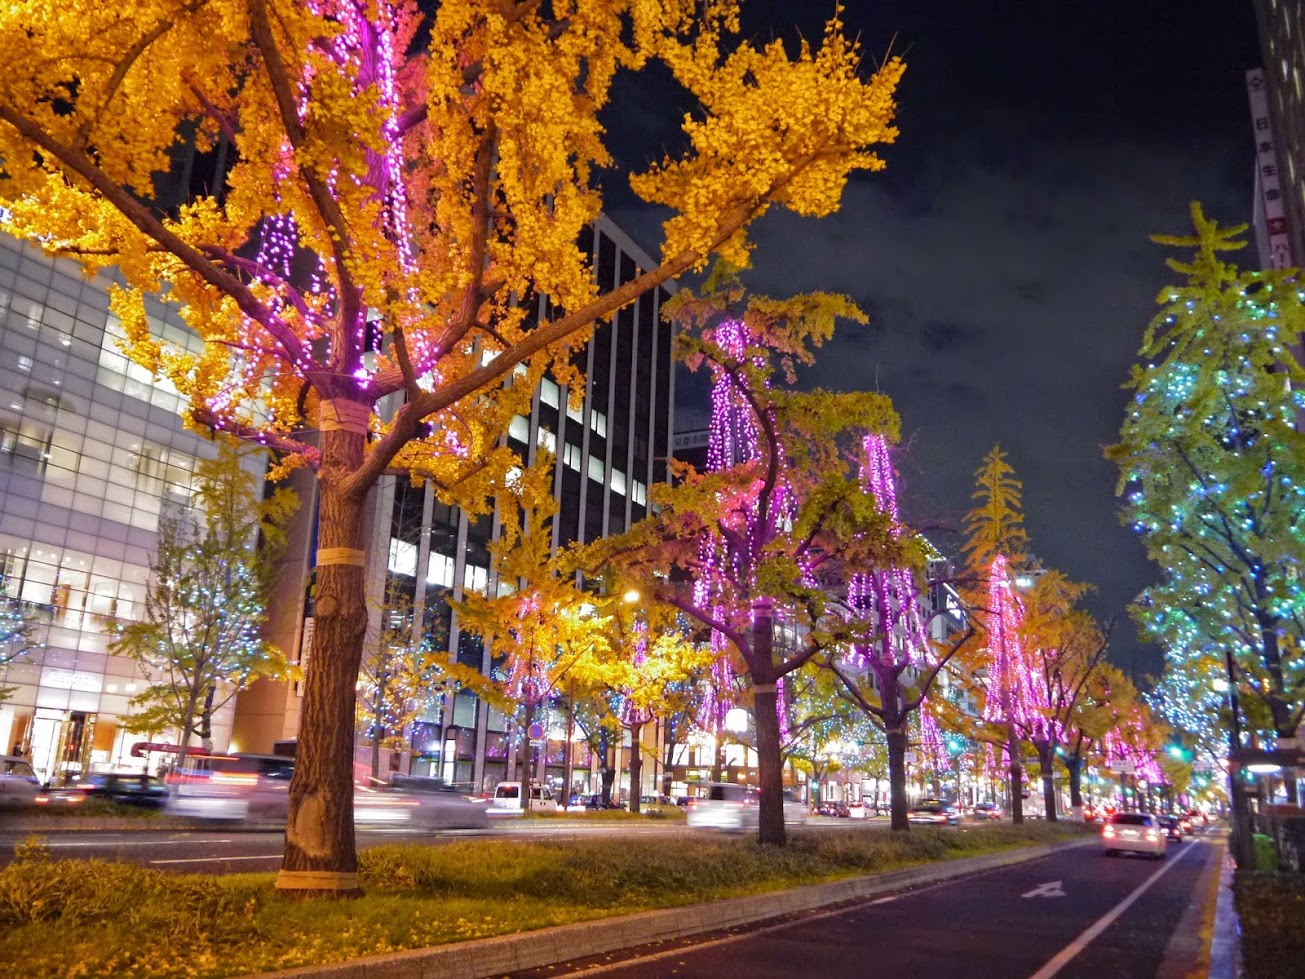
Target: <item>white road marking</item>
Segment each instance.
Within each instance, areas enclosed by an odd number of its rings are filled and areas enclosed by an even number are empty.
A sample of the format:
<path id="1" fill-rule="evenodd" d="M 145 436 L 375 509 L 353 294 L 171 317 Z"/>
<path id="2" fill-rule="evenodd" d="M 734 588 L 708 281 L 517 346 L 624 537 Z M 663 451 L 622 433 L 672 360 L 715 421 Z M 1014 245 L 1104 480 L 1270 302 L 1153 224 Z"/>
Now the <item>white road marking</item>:
<path id="1" fill-rule="evenodd" d="M 872 905 L 878 905 L 892 902 L 897 900 L 897 896 L 888 896 L 869 902 Z"/>
<path id="2" fill-rule="evenodd" d="M 1194 848 L 1188 848 L 1178 855 L 1167 861 L 1165 865 L 1150 876 L 1128 896 L 1082 933 L 1034 974 L 1030 979 L 1050 979 L 1055 975 L 1130 907 L 1138 898 Z"/>
<path id="3" fill-rule="evenodd" d="M 1059 880 L 1046 883 L 1040 885 L 1034 889 L 1021 895 L 1022 898 L 1047 898 L 1064 897 L 1066 894 L 1062 887 L 1062 881 Z"/>
<path id="4" fill-rule="evenodd" d="M 282 854 L 267 854 L 265 855 L 249 855 L 215 856 L 196 858 L 179 858 L 151 860 L 149 864 L 176 864 L 199 863 L 211 863 L 224 861 L 284 859 Z"/>
<path id="5" fill-rule="evenodd" d="M 125 847 L 132 846 L 174 846 L 186 844 L 223 844 L 235 842 L 231 839 L 137 840 L 117 840 L 107 841 L 102 839 L 96 841 L 74 842 L 52 842 L 47 844 L 51 849 L 58 848 L 94 847 L 99 848 Z"/>

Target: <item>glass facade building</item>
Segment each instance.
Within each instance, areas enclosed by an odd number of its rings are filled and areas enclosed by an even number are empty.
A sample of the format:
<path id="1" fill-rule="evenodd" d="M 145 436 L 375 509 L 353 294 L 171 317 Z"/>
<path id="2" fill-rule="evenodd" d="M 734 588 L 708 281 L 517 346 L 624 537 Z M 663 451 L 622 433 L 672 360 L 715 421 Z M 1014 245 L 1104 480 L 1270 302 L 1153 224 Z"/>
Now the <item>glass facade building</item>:
<path id="1" fill-rule="evenodd" d="M 135 661 L 108 654 L 112 625 L 138 617 L 142 610 L 160 510 L 170 504 L 189 504 L 196 459 L 213 455 L 213 445 L 182 428 L 180 394 L 166 381 L 156 381 L 119 351 L 121 328 L 109 311 L 107 277 L 87 278 L 76 263 L 47 258 L 37 250 L 0 233 L 0 599 L 35 623 L 38 646 L 0 672 L 0 685 L 12 691 L 0 704 L 0 751 L 28 756 L 43 780 L 58 782 L 94 768 L 141 769 L 161 763 L 165 756 L 131 753 L 134 746 L 149 739 L 125 733 L 120 722 L 130 699 L 149 682 Z M 193 349 L 197 341 L 161 306 L 150 306 L 154 329 L 168 340 Z M 215 740 L 225 742 L 230 710 L 215 717 Z"/>

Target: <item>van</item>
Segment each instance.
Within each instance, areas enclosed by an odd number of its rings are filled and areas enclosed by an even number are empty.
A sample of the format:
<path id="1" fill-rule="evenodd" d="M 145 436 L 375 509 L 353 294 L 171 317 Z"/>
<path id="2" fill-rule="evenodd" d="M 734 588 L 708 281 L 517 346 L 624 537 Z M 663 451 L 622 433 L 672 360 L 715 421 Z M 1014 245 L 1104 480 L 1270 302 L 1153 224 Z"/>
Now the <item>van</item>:
<path id="1" fill-rule="evenodd" d="M 523 782 L 501 782 L 496 786 L 489 810 L 491 815 L 510 815 L 523 813 L 525 808 L 525 797 L 523 791 Z M 530 808 L 535 811 L 557 811 L 561 808 L 549 788 L 532 784 L 530 788 Z"/>

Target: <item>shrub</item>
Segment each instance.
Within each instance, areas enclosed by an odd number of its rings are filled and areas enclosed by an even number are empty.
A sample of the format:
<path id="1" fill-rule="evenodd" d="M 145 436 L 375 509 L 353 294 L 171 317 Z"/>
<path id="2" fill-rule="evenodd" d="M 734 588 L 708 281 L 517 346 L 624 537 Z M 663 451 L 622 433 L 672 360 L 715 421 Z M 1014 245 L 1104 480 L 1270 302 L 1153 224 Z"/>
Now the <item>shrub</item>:
<path id="1" fill-rule="evenodd" d="M 1242 932 L 1241 947 L 1248 979 L 1305 979 L 1305 877 L 1296 875 L 1239 871 L 1234 879 L 1234 895 Z"/>

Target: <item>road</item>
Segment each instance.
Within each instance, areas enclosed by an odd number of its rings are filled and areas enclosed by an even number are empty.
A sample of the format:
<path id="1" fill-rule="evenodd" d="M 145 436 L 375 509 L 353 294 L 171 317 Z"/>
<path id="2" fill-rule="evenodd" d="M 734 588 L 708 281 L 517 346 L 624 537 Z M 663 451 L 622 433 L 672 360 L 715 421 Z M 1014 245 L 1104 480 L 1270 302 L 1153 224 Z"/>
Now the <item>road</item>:
<path id="1" fill-rule="evenodd" d="M 171 871 L 221 873 L 275 870 L 281 864 L 284 836 L 283 830 L 252 831 L 217 828 L 203 831 L 67 831 L 47 834 L 42 837 L 56 859 L 102 859 L 137 863 Z M 684 831 L 681 823 L 603 821 L 581 826 L 569 821 L 553 825 L 544 821 L 528 823 L 511 819 L 493 822 L 487 830 L 453 830 L 436 833 L 391 829 L 359 830 L 356 837 L 360 848 L 399 842 L 441 842 L 478 836 L 583 838 L 587 836 L 622 835 L 675 835 Z M 28 833 L 0 831 L 0 867 L 10 862 L 15 844 L 27 837 Z"/>
<path id="2" fill-rule="evenodd" d="M 231 873 L 276 870 L 283 854 L 283 830 L 250 831 L 237 826 L 230 828 L 218 826 L 211 829 L 186 831 L 160 830 L 97 831 L 91 830 L 38 831 L 56 859 L 98 859 L 131 862 L 177 872 Z M 520 838 L 580 838 L 612 835 L 677 837 L 686 831 L 682 821 L 596 820 L 586 825 L 582 819 L 559 821 L 545 820 L 529 821 L 508 818 L 493 821 L 487 830 L 451 830 L 434 833 L 408 829 L 359 829 L 357 839 L 360 848 L 399 842 L 443 842 L 477 836 Z M 30 835 L 27 831 L 13 831 L 0 825 L 0 867 L 11 861 L 15 845 Z M 873 824 L 849 820 L 812 819 L 808 827 L 824 832 Z M 887 826 L 887 821 L 876 821 L 873 825 Z"/>
<path id="3" fill-rule="evenodd" d="M 733 934 L 711 934 L 675 947 L 629 952 L 624 963 L 582 962 L 547 969 L 548 976 L 601 976 L 605 979 L 732 979 L 787 979 L 800 975 L 833 979 L 881 976 L 905 979 L 958 976 L 967 979 L 1151 979 L 1158 976 L 1185 976 L 1196 962 L 1199 911 L 1209 895 L 1205 871 L 1215 869 L 1221 846 L 1200 838 L 1172 846 L 1162 863 L 1132 855 L 1107 859 L 1095 844 L 1057 852 L 1045 858 L 914 891 Z"/>

